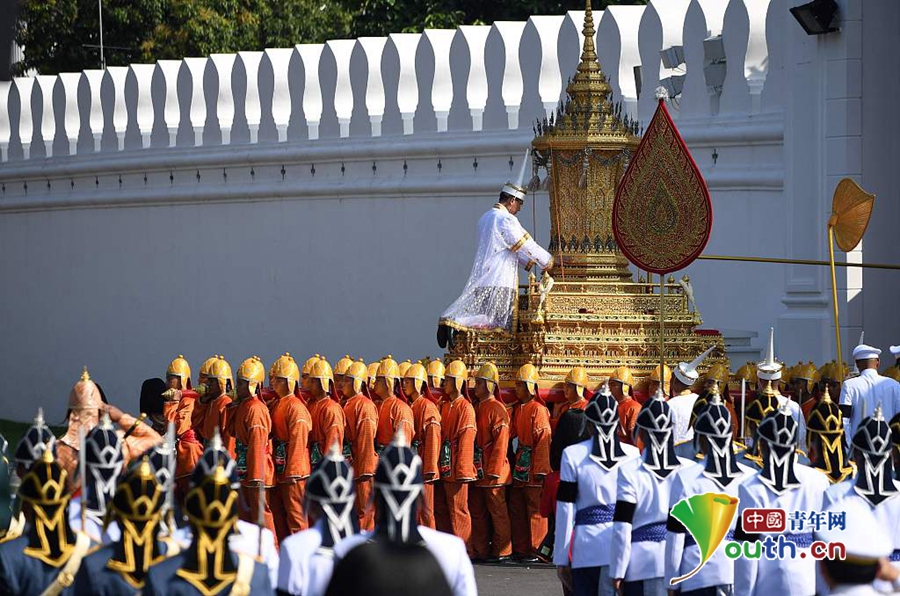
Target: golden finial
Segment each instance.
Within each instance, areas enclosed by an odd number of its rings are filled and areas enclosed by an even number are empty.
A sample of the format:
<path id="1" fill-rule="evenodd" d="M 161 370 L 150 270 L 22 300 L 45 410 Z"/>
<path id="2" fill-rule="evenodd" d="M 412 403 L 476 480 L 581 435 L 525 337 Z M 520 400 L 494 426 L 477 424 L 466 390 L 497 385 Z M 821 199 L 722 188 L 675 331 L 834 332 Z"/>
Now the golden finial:
<path id="1" fill-rule="evenodd" d="M 47 443 L 45 446 L 41 456 L 41 461 L 46 464 L 52 463 L 54 460 L 54 456 L 51 449 Z"/>
<path id="2" fill-rule="evenodd" d="M 821 399 L 822 403 L 832 403 L 832 401 L 828 387 L 828 385 L 826 382 L 825 387 L 824 394 L 823 394 Z"/>
<path id="3" fill-rule="evenodd" d="M 764 395 L 769 396 L 775 396 L 775 393 L 772 385 L 772 381 L 768 379 L 766 386 L 764 390 Z"/>
<path id="4" fill-rule="evenodd" d="M 87 366 L 83 366 L 83 371 L 80 378 L 80 381 L 90 381 L 91 379 Z"/>
<path id="5" fill-rule="evenodd" d="M 149 461 L 149 456 L 144 456 L 139 466 L 138 471 L 138 475 L 141 480 L 149 480 L 154 477 L 153 471 Z"/>
<path id="6" fill-rule="evenodd" d="M 214 483 L 218 485 L 222 485 L 227 484 L 229 480 L 224 468 L 221 462 L 217 464 L 217 465 L 213 475 L 213 479 Z"/>

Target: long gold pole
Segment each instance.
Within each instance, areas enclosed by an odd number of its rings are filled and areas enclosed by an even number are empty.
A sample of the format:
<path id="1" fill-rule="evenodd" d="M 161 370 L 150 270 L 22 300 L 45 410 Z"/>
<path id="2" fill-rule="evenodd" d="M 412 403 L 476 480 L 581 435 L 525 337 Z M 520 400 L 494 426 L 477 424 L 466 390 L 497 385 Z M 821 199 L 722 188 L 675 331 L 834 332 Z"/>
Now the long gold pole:
<path id="1" fill-rule="evenodd" d="M 665 378 L 664 333 L 664 285 L 665 275 L 660 272 L 659 277 L 660 301 L 659 305 L 660 353 L 660 388 L 665 394 Z"/>
<path id="2" fill-rule="evenodd" d="M 838 262 L 804 259 L 768 258 L 740 256 L 718 255 L 701 255 L 697 259 L 716 261 L 729 261 L 759 263 L 792 264 L 801 265 L 809 265 L 839 267 L 880 269 L 891 270 L 900 270 L 900 265 L 865 263 Z"/>
<path id="3" fill-rule="evenodd" d="M 828 243 L 832 289 L 833 309 L 836 341 L 838 373 L 842 382 L 843 378 L 843 370 L 841 340 L 839 318 L 839 308 L 836 281 L 836 274 L 834 252 L 834 237 L 833 226 L 828 225 Z"/>

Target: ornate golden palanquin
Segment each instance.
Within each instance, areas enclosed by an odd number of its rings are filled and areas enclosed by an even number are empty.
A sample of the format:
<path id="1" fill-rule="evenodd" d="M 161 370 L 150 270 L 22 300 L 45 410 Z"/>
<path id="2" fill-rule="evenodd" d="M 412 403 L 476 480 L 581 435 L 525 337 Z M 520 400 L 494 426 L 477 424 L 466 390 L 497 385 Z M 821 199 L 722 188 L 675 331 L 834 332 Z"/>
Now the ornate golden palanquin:
<path id="1" fill-rule="evenodd" d="M 585 365 L 594 383 L 601 383 L 617 366 L 628 365 L 637 376 L 647 376 L 659 363 L 659 285 L 643 278 L 635 282 L 627 260 L 616 245 L 612 229 L 613 203 L 617 187 L 640 141 L 639 126 L 609 100 L 611 89 L 597 61 L 593 40 L 594 26 L 589 0 L 585 15 L 583 53 L 576 73 L 567 86 L 568 100 L 549 118 L 536 123 L 537 135 L 532 144 L 535 167 L 547 171 L 549 179 L 551 238 L 549 249 L 554 258 L 554 284 L 541 306 L 540 282 L 532 274 L 519 293 L 513 332 L 459 331 L 447 359 L 462 359 L 470 368 L 488 360 L 497 363 L 502 380 L 514 379 L 518 367 L 529 361 L 537 366 L 544 386 L 560 382 L 574 365 Z M 712 344 L 717 346 L 700 370 L 726 359 L 723 338 L 718 332 L 696 330 L 702 322 L 699 313 L 691 309 L 683 286 L 670 276 L 665 285 L 665 361 L 671 363 L 691 360 Z"/>

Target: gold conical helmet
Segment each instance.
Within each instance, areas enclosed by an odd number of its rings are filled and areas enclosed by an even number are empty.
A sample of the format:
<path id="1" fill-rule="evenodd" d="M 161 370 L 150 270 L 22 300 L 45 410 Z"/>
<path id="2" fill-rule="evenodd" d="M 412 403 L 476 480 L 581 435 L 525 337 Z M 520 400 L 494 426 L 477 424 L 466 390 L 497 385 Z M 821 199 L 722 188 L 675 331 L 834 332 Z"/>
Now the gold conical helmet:
<path id="1" fill-rule="evenodd" d="M 334 371 L 335 376 L 343 376 L 346 372 L 349 367 L 355 362 L 348 354 L 343 357 L 335 364 Z"/>
<path id="2" fill-rule="evenodd" d="M 266 373 L 265 368 L 261 360 L 258 356 L 254 355 L 242 362 L 237 375 L 239 380 L 247 381 L 249 385 L 249 390 L 252 395 L 256 395 L 259 389 L 264 382 Z"/>
<path id="3" fill-rule="evenodd" d="M 622 385 L 631 388 L 634 386 L 634 377 L 630 368 L 626 366 L 619 366 L 608 379 L 611 381 L 616 381 L 622 383 Z"/>
<path id="4" fill-rule="evenodd" d="M 499 385 L 499 372 L 496 366 L 493 362 L 484 363 L 477 372 L 475 378 L 485 380 L 487 384 L 488 391 L 493 394 Z"/>
<path id="5" fill-rule="evenodd" d="M 332 368 L 325 358 L 320 358 L 313 363 L 309 372 L 309 377 L 312 379 L 317 379 L 320 383 L 322 388 L 325 393 L 332 393 L 332 389 L 334 380 L 334 376 Z"/>
<path id="6" fill-rule="evenodd" d="M 445 376 L 454 379 L 455 384 L 457 391 L 462 392 L 465 384 L 468 378 L 468 370 L 465 364 L 460 360 L 454 360 L 446 367 Z"/>
<path id="7" fill-rule="evenodd" d="M 419 363 L 414 363 L 408 367 L 405 373 L 404 378 L 413 380 L 415 384 L 416 390 L 419 393 L 423 393 L 427 382 L 427 373 L 425 367 Z"/>
<path id="8" fill-rule="evenodd" d="M 368 372 L 368 368 L 363 360 L 361 358 L 360 360 L 352 363 L 347 369 L 344 374 L 345 378 L 348 377 L 352 379 L 353 383 L 353 390 L 356 395 L 362 392 L 363 388 L 367 384 Z"/>
<path id="9" fill-rule="evenodd" d="M 191 370 L 189 364 L 182 354 L 180 355 L 172 361 L 167 368 L 166 373 L 166 377 L 177 377 L 180 379 L 181 389 L 191 389 Z"/>
<path id="10" fill-rule="evenodd" d="M 223 357 L 218 357 L 211 365 L 207 374 L 208 379 L 215 379 L 219 381 L 222 389 L 226 392 L 232 391 L 234 387 L 233 374 L 230 364 Z"/>
<path id="11" fill-rule="evenodd" d="M 445 376 L 445 367 L 443 363 L 440 359 L 436 359 L 429 362 L 428 361 L 427 368 L 428 377 L 430 377 L 434 387 L 439 387 L 443 381 Z"/>
<path id="12" fill-rule="evenodd" d="M 565 379 L 565 382 L 574 385 L 576 388 L 577 394 L 581 399 L 584 395 L 584 390 L 589 381 L 586 369 L 582 366 L 575 366 L 570 370 Z"/>
<path id="13" fill-rule="evenodd" d="M 537 395 L 537 389 L 540 378 L 537 368 L 532 363 L 526 363 L 519 368 L 517 375 L 517 381 L 525 382 L 528 392 L 532 395 Z"/>

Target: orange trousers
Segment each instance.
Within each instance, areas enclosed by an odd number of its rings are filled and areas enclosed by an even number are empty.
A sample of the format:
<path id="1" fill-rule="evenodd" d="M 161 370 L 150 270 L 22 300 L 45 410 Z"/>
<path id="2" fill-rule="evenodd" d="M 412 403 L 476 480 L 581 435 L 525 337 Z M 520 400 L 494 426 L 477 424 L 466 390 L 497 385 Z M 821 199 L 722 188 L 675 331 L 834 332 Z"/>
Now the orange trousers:
<path id="1" fill-rule="evenodd" d="M 471 556 L 471 540 L 472 522 L 468 505 L 468 499 L 469 485 L 466 483 L 443 481 L 444 488 L 449 514 L 452 533 L 463 540 L 466 544 L 467 548 Z"/>
<path id="2" fill-rule="evenodd" d="M 442 532 L 449 533 L 453 533 L 452 528 L 448 503 L 443 481 L 439 480 L 434 484 L 435 488 L 433 494 L 433 508 L 435 524 L 436 529 Z"/>
<path id="3" fill-rule="evenodd" d="M 423 489 L 421 500 L 421 505 L 418 510 L 417 519 L 418 524 L 432 529 L 436 529 L 434 506 L 434 483 L 425 483 Z"/>
<path id="4" fill-rule="evenodd" d="M 239 508 L 239 518 L 255 525 L 258 523 L 258 519 L 260 503 L 260 490 L 256 487 L 249 487 L 241 486 L 240 490 L 243 502 L 243 506 Z M 266 489 L 263 496 L 264 520 L 265 526 L 272 532 L 275 539 L 275 544 L 277 549 L 279 543 L 274 523 L 274 519 L 269 504 L 269 495 L 270 489 Z"/>
<path id="5" fill-rule="evenodd" d="M 492 556 L 508 556 L 512 553 L 511 540 L 510 519 L 506 502 L 506 486 L 488 487 L 472 486 L 469 492 L 469 502 L 472 526 L 471 539 L 471 551 L 474 558 L 482 559 Z"/>
<path id="6" fill-rule="evenodd" d="M 512 543 L 514 554 L 533 557 L 538 551 L 540 546 L 548 531 L 548 520 L 540 515 L 540 504 L 542 487 L 524 486 L 514 486 L 510 489 L 509 504 L 509 512 L 512 523 Z"/>
<path id="7" fill-rule="evenodd" d="M 374 530 L 375 521 L 374 516 L 374 504 L 371 498 L 373 487 L 373 477 L 370 476 L 364 479 L 356 479 L 356 491 L 355 504 L 359 522 L 360 531 L 370 531 Z"/>
<path id="8" fill-rule="evenodd" d="M 306 486 L 306 478 L 294 483 L 280 483 L 271 489 L 270 496 L 270 506 L 273 514 L 276 535 L 280 543 L 286 537 L 304 530 L 308 529 L 308 521 L 304 509 Z"/>

